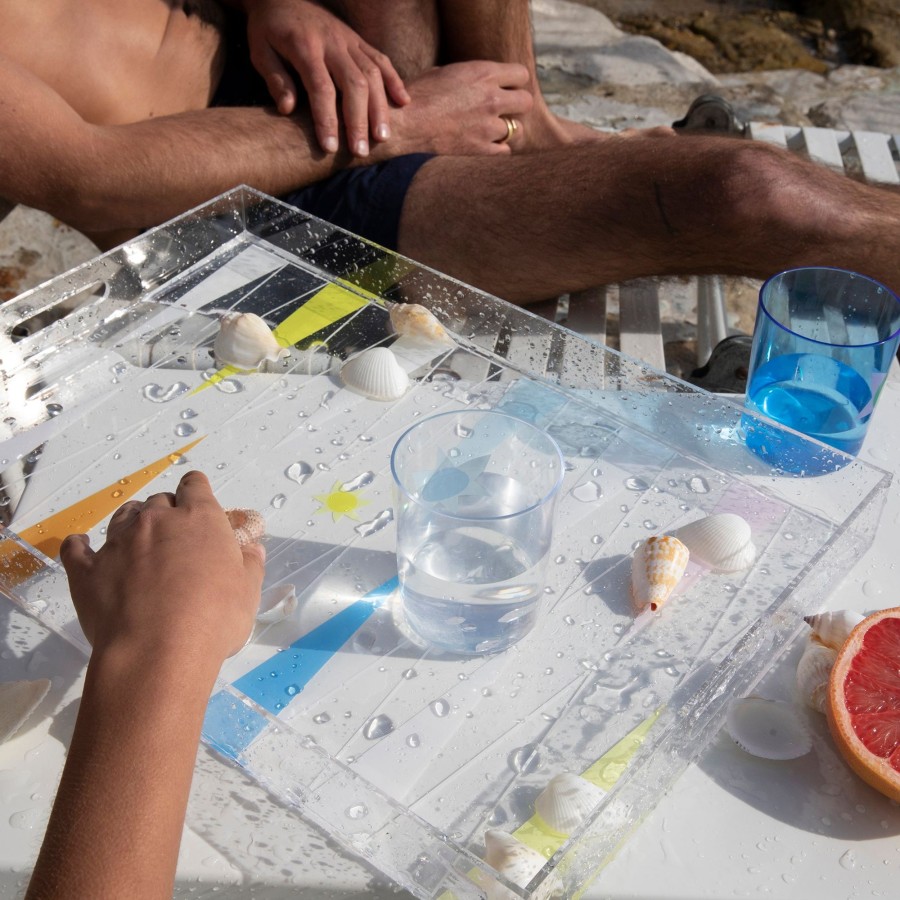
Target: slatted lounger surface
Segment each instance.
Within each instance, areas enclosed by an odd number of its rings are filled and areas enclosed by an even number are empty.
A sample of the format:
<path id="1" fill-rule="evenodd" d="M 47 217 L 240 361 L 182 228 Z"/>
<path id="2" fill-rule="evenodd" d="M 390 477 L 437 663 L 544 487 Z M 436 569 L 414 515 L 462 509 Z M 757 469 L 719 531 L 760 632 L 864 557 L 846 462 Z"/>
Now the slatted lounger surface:
<path id="1" fill-rule="evenodd" d="M 667 289 L 666 284 L 650 279 L 641 279 L 614 287 L 598 287 L 566 297 L 562 305 L 556 300 L 537 305 L 531 310 L 600 342 L 606 342 L 607 299 L 611 291 L 618 291 L 620 346 L 622 352 L 660 370 L 665 370 L 660 314 L 660 297 Z M 900 184 L 900 135 L 861 131 L 843 131 L 814 127 L 794 127 L 757 122 L 748 124 L 747 136 L 805 154 L 815 161 L 847 174 L 862 175 L 869 181 L 890 184 Z M 727 336 L 727 320 L 722 286 L 719 277 L 705 276 L 696 279 L 697 301 L 697 366 L 704 364 L 715 346 Z"/>

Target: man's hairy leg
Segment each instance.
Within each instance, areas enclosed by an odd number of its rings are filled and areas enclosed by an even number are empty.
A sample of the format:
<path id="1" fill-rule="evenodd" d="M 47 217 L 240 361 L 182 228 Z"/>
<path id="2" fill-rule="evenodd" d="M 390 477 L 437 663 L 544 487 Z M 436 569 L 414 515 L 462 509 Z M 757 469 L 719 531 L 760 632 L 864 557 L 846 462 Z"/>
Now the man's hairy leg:
<path id="1" fill-rule="evenodd" d="M 759 142 L 703 136 L 666 136 L 651 132 L 579 145 L 560 150 L 498 158 L 440 157 L 423 166 L 409 189 L 400 225 L 399 248 L 402 253 L 511 301 L 525 303 L 592 286 L 653 274 L 740 274 L 762 278 L 784 268 L 803 265 L 831 265 L 860 271 L 900 291 L 900 194 L 863 184 Z"/>
<path id="2" fill-rule="evenodd" d="M 373 2 L 369 0 L 326 0 L 325 5 L 347 22 L 361 37 L 387 55 L 405 80 L 413 79 L 438 63 L 439 47 L 439 25 L 437 0 L 391 0 L 387 2 Z"/>

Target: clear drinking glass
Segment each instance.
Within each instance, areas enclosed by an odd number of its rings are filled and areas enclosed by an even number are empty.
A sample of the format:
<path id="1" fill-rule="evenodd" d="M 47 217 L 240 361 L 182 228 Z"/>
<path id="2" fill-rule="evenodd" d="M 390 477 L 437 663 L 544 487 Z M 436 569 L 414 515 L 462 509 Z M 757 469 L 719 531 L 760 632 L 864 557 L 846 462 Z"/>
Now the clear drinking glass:
<path id="1" fill-rule="evenodd" d="M 397 558 L 404 617 L 409 628 L 430 646 L 455 653 L 478 654 L 503 650 L 523 637 L 536 623 L 551 544 L 555 503 L 564 472 L 563 456 L 555 441 L 539 428 L 515 417 L 488 410 L 464 410 L 440 414 L 418 422 L 404 433 L 393 450 L 391 464 L 396 487 Z"/>
<path id="2" fill-rule="evenodd" d="M 884 286 L 866 276 L 836 268 L 812 267 L 784 271 L 767 280 L 761 288 L 751 353 L 745 407 L 852 456 L 859 452 L 874 408 L 900 340 L 900 298 Z M 838 469 L 849 460 L 745 415 L 743 421 L 748 446 L 760 456 L 785 471 L 815 474 Z"/>

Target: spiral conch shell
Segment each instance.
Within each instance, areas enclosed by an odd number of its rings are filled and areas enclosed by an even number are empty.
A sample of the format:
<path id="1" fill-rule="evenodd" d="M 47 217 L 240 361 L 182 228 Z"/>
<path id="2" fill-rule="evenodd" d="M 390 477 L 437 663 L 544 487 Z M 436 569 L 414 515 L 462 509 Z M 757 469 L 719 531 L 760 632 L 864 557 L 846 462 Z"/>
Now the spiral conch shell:
<path id="1" fill-rule="evenodd" d="M 262 539 L 266 531 L 266 523 L 264 517 L 256 510 L 241 508 L 234 508 L 224 510 L 238 542 L 242 546 L 258 542 Z"/>
<path id="2" fill-rule="evenodd" d="M 852 631 L 865 617 L 861 614 L 852 610 L 840 610 L 821 613 L 804 617 L 804 621 L 810 626 L 812 637 L 822 644 L 835 650 L 839 650 Z"/>
<path id="3" fill-rule="evenodd" d="M 522 843 L 508 833 L 493 829 L 485 832 L 485 861 L 500 873 L 509 881 L 521 887 L 526 887 L 547 861 L 541 854 Z M 563 895 L 563 887 L 556 874 L 550 874 L 531 895 L 534 900 L 549 900 Z M 492 878 L 484 878 L 482 885 L 489 900 L 516 900 L 517 895 Z"/>
<path id="4" fill-rule="evenodd" d="M 674 533 L 687 547 L 692 557 L 704 563 L 712 569 L 719 572 L 736 572 L 750 567 L 756 559 L 756 548 L 752 541 L 750 525 L 740 516 L 730 513 L 708 515 L 677 529 Z"/>
<path id="5" fill-rule="evenodd" d="M 453 343 L 447 331 L 434 315 L 425 307 L 419 304 L 411 303 L 398 303 L 391 307 L 389 315 L 395 333 L 423 341 L 428 341 L 449 344 Z"/>
<path id="6" fill-rule="evenodd" d="M 214 354 L 217 362 L 221 365 L 229 365 L 242 369 L 256 369 L 266 361 L 275 361 L 290 355 L 290 351 L 279 344 L 269 327 L 261 317 L 252 313 L 231 313 L 223 316 L 220 322 L 219 331 L 214 344 Z"/>
<path id="7" fill-rule="evenodd" d="M 373 347 L 363 351 L 345 362 L 341 369 L 341 378 L 349 388 L 371 399 L 383 401 L 399 400 L 409 387 L 409 377 L 390 349 L 383 347 Z"/>
<path id="8" fill-rule="evenodd" d="M 546 826 L 552 831 L 568 837 L 583 823 L 605 795 L 606 791 L 574 773 L 563 772 L 553 777 L 536 799 L 534 805 L 535 811 Z"/>
<path id="9" fill-rule="evenodd" d="M 671 535 L 652 536 L 639 545 L 632 560 L 631 581 L 631 592 L 634 611 L 639 614 L 649 607 L 650 611 L 656 611 L 666 602 L 685 572 L 689 558 L 689 552 L 686 546 L 678 539 Z"/>

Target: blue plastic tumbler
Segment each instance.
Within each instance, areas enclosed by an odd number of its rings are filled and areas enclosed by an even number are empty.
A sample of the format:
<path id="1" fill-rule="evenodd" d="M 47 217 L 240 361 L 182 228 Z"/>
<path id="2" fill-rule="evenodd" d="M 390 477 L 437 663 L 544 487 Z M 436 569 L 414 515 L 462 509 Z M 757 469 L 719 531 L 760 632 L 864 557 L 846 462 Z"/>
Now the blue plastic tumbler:
<path id="1" fill-rule="evenodd" d="M 750 416 L 742 417 L 747 443 L 754 452 L 778 468 L 791 473 L 818 474 L 840 468 L 860 451 L 874 407 L 900 340 L 900 299 L 890 290 L 867 276 L 835 268 L 813 267 L 784 271 L 768 279 L 761 288 L 752 346 L 745 408 L 842 452 L 836 454 Z"/>

